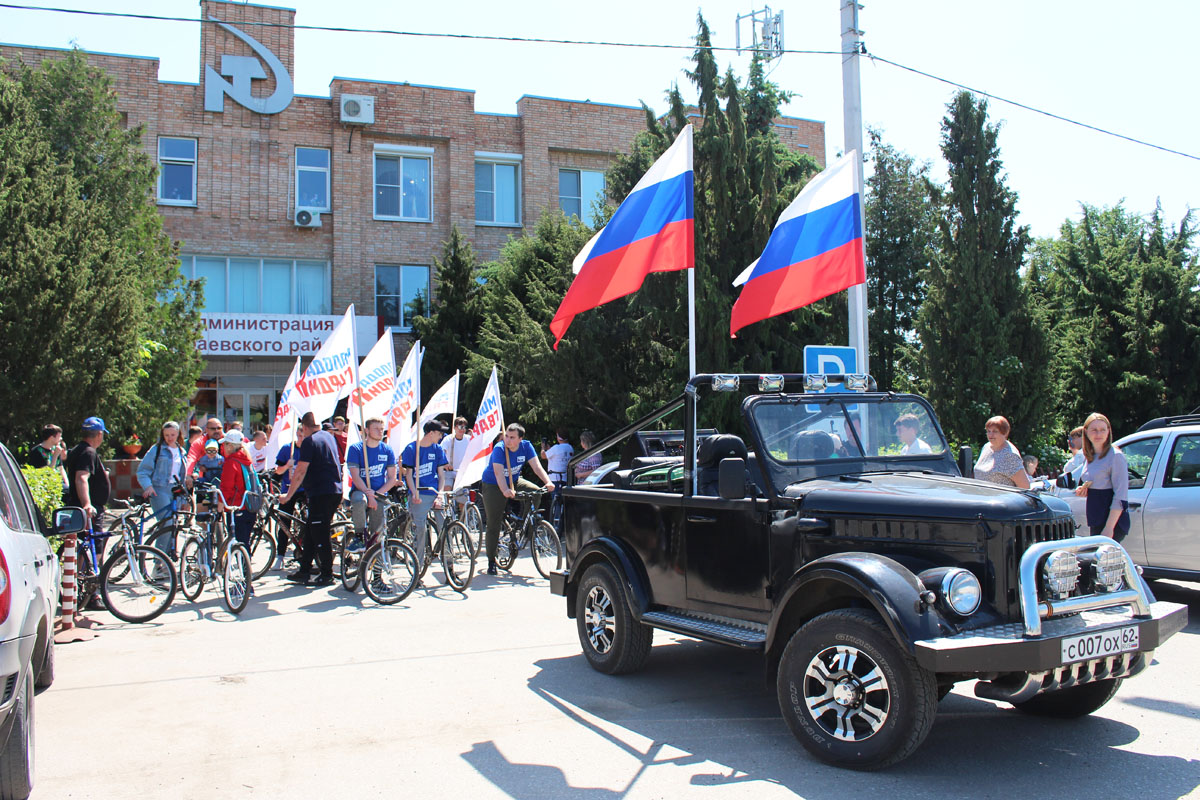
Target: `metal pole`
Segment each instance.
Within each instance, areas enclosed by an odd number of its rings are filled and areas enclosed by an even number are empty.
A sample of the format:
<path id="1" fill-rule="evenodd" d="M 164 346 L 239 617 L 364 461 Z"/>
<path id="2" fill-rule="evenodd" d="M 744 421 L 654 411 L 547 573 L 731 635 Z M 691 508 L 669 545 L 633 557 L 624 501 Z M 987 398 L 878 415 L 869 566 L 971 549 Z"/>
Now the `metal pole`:
<path id="1" fill-rule="evenodd" d="M 862 6 L 855 0 L 839 0 L 840 10 L 841 40 L 843 59 L 844 151 L 857 153 L 859 161 L 856 167 L 856 187 L 860 198 L 865 198 L 862 173 L 863 144 L 860 75 L 861 32 L 858 15 Z M 866 288 L 865 284 L 859 284 L 848 289 L 849 331 L 848 345 L 856 349 L 859 373 L 869 374 Z M 863 234 L 864 255 L 866 240 L 862 213 L 860 214 L 860 230 Z"/>

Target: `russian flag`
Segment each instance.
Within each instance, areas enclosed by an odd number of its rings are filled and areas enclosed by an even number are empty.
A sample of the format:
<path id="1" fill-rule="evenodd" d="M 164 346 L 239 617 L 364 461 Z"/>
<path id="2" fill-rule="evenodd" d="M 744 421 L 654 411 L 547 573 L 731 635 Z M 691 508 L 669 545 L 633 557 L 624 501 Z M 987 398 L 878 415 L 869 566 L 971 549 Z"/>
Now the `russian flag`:
<path id="1" fill-rule="evenodd" d="M 733 285 L 745 285 L 731 313 L 731 338 L 744 326 L 812 303 L 836 292 L 865 282 L 865 270 L 861 197 L 857 188 L 858 153 L 852 150 L 811 180 L 781 215 L 760 257 L 735 280 Z"/>
<path id="2" fill-rule="evenodd" d="M 596 233 L 573 261 L 574 279 L 549 326 L 555 337 L 555 350 L 576 315 L 637 291 L 649 273 L 694 268 L 694 242 L 692 126 L 687 124 L 672 145 L 651 167 L 618 208 L 606 226 Z"/>

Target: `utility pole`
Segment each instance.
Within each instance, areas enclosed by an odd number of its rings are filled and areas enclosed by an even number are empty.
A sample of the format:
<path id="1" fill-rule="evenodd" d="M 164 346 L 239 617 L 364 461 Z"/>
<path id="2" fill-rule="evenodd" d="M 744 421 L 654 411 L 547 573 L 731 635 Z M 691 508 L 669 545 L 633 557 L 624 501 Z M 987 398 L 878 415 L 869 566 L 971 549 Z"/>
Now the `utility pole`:
<path id="1" fill-rule="evenodd" d="M 863 49 L 859 24 L 859 10 L 863 7 L 855 0 L 839 0 L 840 8 L 844 120 L 844 152 L 857 152 L 856 187 L 860 198 L 865 202 L 862 167 L 863 155 L 863 132 L 860 81 L 860 56 Z M 857 372 L 869 375 L 866 284 L 859 284 L 848 289 L 849 329 L 849 346 L 855 348 L 857 356 Z M 860 231 L 863 235 L 864 257 L 866 244 L 864 216 L 864 207 L 860 214 Z"/>

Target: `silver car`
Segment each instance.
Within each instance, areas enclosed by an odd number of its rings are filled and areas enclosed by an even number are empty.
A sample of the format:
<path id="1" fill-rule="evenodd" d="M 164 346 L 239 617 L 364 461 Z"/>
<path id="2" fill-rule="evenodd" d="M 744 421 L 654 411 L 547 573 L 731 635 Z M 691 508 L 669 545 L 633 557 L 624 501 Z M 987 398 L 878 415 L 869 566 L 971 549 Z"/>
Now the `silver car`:
<path id="1" fill-rule="evenodd" d="M 1148 578 L 1172 578 L 1200 582 L 1200 414 L 1155 419 L 1115 443 L 1125 455 L 1129 465 L 1129 507 L 1132 528 L 1122 543 Z M 1053 493 L 1070 505 L 1081 535 L 1088 535 L 1084 499 L 1074 494 L 1081 468 L 1070 475 L 1061 476 Z"/>

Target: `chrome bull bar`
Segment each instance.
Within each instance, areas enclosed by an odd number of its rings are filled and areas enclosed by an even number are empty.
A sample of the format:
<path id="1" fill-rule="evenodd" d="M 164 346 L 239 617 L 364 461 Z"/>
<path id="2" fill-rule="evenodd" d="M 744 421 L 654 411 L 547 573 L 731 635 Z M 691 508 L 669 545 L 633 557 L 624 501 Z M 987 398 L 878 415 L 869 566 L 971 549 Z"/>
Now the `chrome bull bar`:
<path id="1" fill-rule="evenodd" d="M 1042 618 L 1123 605 L 1131 605 L 1136 618 L 1149 618 L 1151 614 L 1150 605 L 1154 600 L 1137 571 L 1132 559 L 1120 544 L 1105 536 L 1091 536 L 1062 541 L 1049 541 L 1032 544 L 1022 555 L 1019 568 L 1019 593 L 1026 638 L 1040 637 L 1042 633 Z M 1054 601 L 1038 601 L 1038 568 L 1042 559 L 1049 554 L 1060 550 L 1075 553 L 1092 550 L 1103 545 L 1113 545 L 1122 551 L 1125 563 L 1123 575 L 1127 588 L 1112 592 L 1106 592 Z"/>

